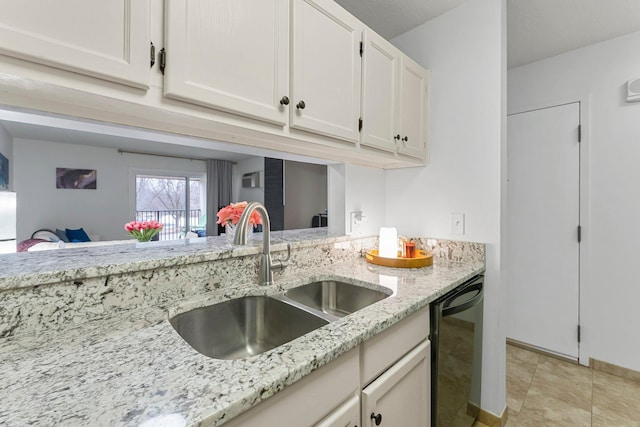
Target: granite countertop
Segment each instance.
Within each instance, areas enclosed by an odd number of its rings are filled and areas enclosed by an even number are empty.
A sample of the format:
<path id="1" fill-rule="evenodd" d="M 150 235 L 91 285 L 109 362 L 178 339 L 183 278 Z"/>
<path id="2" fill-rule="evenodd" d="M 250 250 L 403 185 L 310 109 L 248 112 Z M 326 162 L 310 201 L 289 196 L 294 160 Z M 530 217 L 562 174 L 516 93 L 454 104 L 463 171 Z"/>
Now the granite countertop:
<path id="1" fill-rule="evenodd" d="M 109 246 L 101 246 L 98 251 L 90 247 L 75 248 L 70 245 L 63 249 L 21 253 L 3 254 L 0 266 L 0 290 L 36 286 L 44 284 L 146 270 L 176 266 L 188 263 L 196 263 L 262 253 L 262 237 L 257 237 L 246 246 L 234 246 L 222 237 L 206 237 L 208 238 L 185 239 L 166 242 L 153 242 L 142 250 L 136 246 L 136 241 Z M 271 231 L 271 251 L 286 250 L 286 243 L 294 250 L 330 242 L 350 241 L 348 236 L 331 234 L 326 228 L 315 228 L 289 231 Z"/>
<path id="2" fill-rule="evenodd" d="M 195 305 L 206 305 L 207 301 L 179 301 L 168 311 L 152 308 L 140 309 L 119 317 L 86 323 L 59 331 L 44 332 L 34 336 L 11 337 L 0 340 L 0 425 L 101 425 L 152 426 L 219 425 L 252 407 L 427 304 L 454 287 L 484 270 L 482 262 L 460 263 L 438 260 L 432 266 L 419 269 L 396 269 L 374 266 L 361 258 L 321 268 L 310 269 L 303 274 L 282 275 L 274 289 L 251 288 L 252 292 L 275 293 L 279 290 L 317 280 L 336 279 L 373 288 L 384 286 L 394 291 L 392 296 L 335 322 L 329 324 L 268 352 L 241 360 L 214 360 L 198 353 L 179 337 L 168 321 L 168 317 Z"/>

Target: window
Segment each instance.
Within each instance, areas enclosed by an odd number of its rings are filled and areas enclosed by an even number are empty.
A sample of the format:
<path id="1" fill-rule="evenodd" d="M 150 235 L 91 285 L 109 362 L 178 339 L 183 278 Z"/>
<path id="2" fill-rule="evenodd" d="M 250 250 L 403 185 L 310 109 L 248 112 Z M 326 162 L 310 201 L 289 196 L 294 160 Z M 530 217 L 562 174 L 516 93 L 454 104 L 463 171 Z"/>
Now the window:
<path id="1" fill-rule="evenodd" d="M 164 225 L 163 229 L 159 235 L 159 240 L 173 240 L 185 237 L 188 230 L 194 232 L 201 236 L 205 236 L 206 224 L 206 181 L 204 177 L 164 176 L 136 174 L 136 221 L 156 220 Z"/>

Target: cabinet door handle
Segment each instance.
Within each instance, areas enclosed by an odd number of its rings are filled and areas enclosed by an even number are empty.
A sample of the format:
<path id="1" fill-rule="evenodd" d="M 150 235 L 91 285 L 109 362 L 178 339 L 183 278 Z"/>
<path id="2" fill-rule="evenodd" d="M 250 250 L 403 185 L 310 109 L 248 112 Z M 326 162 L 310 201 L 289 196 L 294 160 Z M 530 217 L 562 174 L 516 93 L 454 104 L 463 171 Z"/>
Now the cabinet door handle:
<path id="1" fill-rule="evenodd" d="M 306 106 L 305 102 L 302 100 L 301 101 L 300 100 L 296 106 L 298 109 L 304 109 Z"/>
<path id="2" fill-rule="evenodd" d="M 376 426 L 378 426 L 381 424 L 382 420 L 382 415 L 380 414 L 371 413 L 371 414 L 370 418 L 374 420 Z"/>
<path id="3" fill-rule="evenodd" d="M 283 105 L 289 105 L 290 101 L 288 97 L 287 96 L 283 96 L 280 101 L 280 104 Z"/>
<path id="4" fill-rule="evenodd" d="M 400 140 L 401 137 L 400 134 L 398 134 L 394 136 L 394 140 Z"/>
<path id="5" fill-rule="evenodd" d="M 402 138 L 402 141 L 407 142 L 408 142 L 408 136 L 404 136 L 406 137 Z"/>

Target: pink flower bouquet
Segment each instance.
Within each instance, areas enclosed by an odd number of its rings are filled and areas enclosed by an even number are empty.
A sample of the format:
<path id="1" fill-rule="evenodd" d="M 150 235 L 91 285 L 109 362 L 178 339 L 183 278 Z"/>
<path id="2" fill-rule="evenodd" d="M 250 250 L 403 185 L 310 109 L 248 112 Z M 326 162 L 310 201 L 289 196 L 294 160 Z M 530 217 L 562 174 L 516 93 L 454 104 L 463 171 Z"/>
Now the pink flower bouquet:
<path id="1" fill-rule="evenodd" d="M 145 222 L 132 221 L 124 225 L 124 229 L 136 238 L 139 242 L 148 242 L 157 234 L 162 230 L 163 226 L 164 225 L 154 220 L 150 221 L 143 221 Z"/>
<path id="2" fill-rule="evenodd" d="M 230 224 L 236 225 L 238 222 L 245 208 L 248 204 L 248 202 L 244 201 L 243 202 L 233 203 L 220 209 L 217 214 L 218 218 L 217 224 L 225 225 Z M 262 224 L 262 220 L 259 214 L 255 211 L 253 211 L 250 216 L 249 221 L 252 225 Z"/>

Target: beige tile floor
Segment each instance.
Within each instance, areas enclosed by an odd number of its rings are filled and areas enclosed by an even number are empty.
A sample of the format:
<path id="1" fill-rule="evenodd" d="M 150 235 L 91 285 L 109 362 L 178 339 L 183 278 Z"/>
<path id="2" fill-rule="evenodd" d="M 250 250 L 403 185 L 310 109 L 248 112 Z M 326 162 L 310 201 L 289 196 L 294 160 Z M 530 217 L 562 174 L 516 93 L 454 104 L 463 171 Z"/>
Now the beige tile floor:
<path id="1" fill-rule="evenodd" d="M 507 344 L 507 383 L 508 427 L 549 426 L 564 426 L 579 427 L 584 426 L 603 427 L 640 426 L 640 382 L 623 378 L 513 346 Z M 482 427 L 481 423 L 474 425 Z"/>

